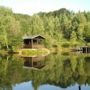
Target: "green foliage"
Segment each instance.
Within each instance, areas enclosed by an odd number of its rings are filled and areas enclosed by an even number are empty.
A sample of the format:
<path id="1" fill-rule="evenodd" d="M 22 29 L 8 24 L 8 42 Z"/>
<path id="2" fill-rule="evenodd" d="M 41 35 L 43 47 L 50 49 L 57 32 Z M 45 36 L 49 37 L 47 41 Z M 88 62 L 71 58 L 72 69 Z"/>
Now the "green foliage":
<path id="1" fill-rule="evenodd" d="M 76 41 L 77 40 L 77 36 L 75 32 L 73 31 L 72 30 L 71 37 L 70 38 L 72 42 Z"/>
<path id="2" fill-rule="evenodd" d="M 53 45 L 58 44 L 61 46 L 63 44 L 61 43 L 70 42 L 70 44 L 76 44 L 76 40 L 78 43 L 82 42 L 82 46 L 84 42 L 85 44 L 85 40 L 88 44 L 88 38 L 90 38 L 90 12 L 80 12 L 76 13 L 72 12 L 69 11 L 64 8 L 63 8 L 59 10 L 47 13 L 39 13 L 32 16 L 19 14 L 14 14 L 11 9 L 3 7 L 0 7 L 0 37 L 1 47 L 6 46 L 8 49 L 10 45 L 13 48 L 20 48 L 20 47 L 22 44 L 22 37 L 25 35 L 35 35 L 39 34 L 40 35 L 44 35 L 46 37 L 46 41 L 44 43 L 46 47 L 53 47 Z"/>
<path id="3" fill-rule="evenodd" d="M 10 44 L 12 46 L 11 42 L 12 44 L 12 40 L 16 39 L 16 37 L 18 37 L 20 30 L 20 26 L 18 21 L 16 21 L 11 10 L 9 9 L 4 8 L 0 8 L 0 37 L 1 37 L 0 41 L 2 44 L 3 45 L 7 47 L 8 50 Z M 13 43 L 14 43 L 14 42 L 13 41 Z M 15 42 L 15 44 L 16 44 L 16 43 Z"/>
<path id="4" fill-rule="evenodd" d="M 70 44 L 69 42 L 66 42 L 61 45 L 61 46 L 65 48 L 67 48 L 71 45 Z"/>

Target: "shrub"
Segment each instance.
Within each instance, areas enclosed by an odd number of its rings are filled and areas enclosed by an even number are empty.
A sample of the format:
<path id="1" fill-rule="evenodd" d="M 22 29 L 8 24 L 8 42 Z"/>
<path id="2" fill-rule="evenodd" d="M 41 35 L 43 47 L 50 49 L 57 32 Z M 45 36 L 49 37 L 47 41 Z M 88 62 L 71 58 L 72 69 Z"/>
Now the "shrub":
<path id="1" fill-rule="evenodd" d="M 65 48 L 68 48 L 70 45 L 70 43 L 68 42 L 65 43 L 64 42 L 61 46 Z"/>

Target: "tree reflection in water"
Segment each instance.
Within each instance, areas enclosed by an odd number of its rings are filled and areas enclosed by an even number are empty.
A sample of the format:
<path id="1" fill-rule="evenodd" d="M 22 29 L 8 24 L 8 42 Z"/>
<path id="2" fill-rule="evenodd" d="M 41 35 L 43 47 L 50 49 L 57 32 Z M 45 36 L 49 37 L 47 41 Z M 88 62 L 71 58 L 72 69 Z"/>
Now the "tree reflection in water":
<path id="1" fill-rule="evenodd" d="M 88 55 L 75 55 L 71 54 L 67 55 L 63 55 L 56 53 L 58 54 L 52 54 L 44 58 L 45 57 L 41 58 L 22 58 L 14 56 L 0 56 L 0 89 L 12 90 L 12 87 L 18 84 L 25 82 L 32 81 L 32 84 L 35 90 L 41 85 L 45 84 L 49 84 L 55 86 L 61 87 L 62 88 L 66 88 L 72 86 L 74 86 L 77 82 L 78 86 L 78 90 L 81 90 L 81 86 L 86 84 L 89 85 L 90 85 L 90 56 Z M 29 68 L 24 68 L 27 66 Z M 35 68 L 30 68 L 33 67 Z M 39 69 L 34 69 L 37 68 Z"/>

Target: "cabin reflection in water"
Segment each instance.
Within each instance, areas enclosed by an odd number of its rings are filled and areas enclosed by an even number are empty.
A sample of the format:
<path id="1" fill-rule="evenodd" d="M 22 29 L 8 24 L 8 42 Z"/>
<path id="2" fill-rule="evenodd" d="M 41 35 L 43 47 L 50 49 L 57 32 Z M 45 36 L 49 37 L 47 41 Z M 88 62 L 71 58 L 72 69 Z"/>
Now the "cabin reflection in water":
<path id="1" fill-rule="evenodd" d="M 44 67 L 45 65 L 45 57 L 24 57 L 24 67 L 28 68 L 31 67 L 37 68 L 40 69 Z"/>

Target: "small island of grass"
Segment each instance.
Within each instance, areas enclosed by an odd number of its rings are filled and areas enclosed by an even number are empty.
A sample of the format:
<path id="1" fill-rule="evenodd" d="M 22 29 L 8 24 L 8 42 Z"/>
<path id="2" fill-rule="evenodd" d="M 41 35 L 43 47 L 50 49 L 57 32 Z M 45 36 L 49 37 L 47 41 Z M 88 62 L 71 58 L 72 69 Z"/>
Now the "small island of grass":
<path id="1" fill-rule="evenodd" d="M 40 56 L 44 56 L 50 53 L 51 52 L 47 49 L 43 48 L 41 49 L 23 49 L 19 50 L 19 55 L 23 57 L 33 57 Z"/>

